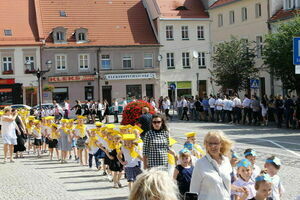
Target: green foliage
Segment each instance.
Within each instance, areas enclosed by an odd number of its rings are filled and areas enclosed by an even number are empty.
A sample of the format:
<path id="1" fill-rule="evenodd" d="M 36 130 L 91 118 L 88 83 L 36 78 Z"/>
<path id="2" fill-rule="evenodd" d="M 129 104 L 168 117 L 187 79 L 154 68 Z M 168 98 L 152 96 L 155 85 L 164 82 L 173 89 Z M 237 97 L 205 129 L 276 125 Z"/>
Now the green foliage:
<path id="1" fill-rule="evenodd" d="M 299 95 L 300 93 L 300 75 L 295 75 L 295 67 L 293 64 L 293 37 L 300 36 L 300 17 L 296 16 L 295 18 L 287 23 L 283 23 L 278 27 L 278 32 L 266 35 L 265 45 L 263 53 L 263 57 L 264 63 L 268 66 L 269 70 L 273 73 L 275 77 L 279 78 L 282 82 L 285 89 L 292 90 L 296 90 Z"/>
<path id="2" fill-rule="evenodd" d="M 255 67 L 255 50 L 249 42 L 244 39 L 240 39 L 232 38 L 232 40 L 227 42 L 223 42 L 216 46 L 217 49 L 215 55 L 213 56 L 214 66 L 215 64 L 212 74 L 218 86 L 219 84 L 224 89 L 232 89 L 237 92 L 241 90 L 249 88 L 249 78 L 253 78 L 257 76 L 259 69 Z"/>

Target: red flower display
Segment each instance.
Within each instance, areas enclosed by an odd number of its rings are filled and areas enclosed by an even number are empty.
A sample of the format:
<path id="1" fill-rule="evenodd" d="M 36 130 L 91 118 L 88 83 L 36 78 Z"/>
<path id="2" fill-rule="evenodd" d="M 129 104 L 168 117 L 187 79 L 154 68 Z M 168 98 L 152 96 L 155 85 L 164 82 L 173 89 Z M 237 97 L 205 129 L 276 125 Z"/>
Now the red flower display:
<path id="1" fill-rule="evenodd" d="M 150 114 L 155 114 L 155 110 L 153 106 L 149 103 L 145 101 L 141 100 L 139 100 L 137 101 L 128 103 L 124 109 L 123 114 L 123 118 L 121 124 L 123 125 L 127 125 L 129 124 L 134 125 L 137 121 L 137 120 L 142 114 L 142 108 L 144 107 L 148 107 L 150 112 Z"/>

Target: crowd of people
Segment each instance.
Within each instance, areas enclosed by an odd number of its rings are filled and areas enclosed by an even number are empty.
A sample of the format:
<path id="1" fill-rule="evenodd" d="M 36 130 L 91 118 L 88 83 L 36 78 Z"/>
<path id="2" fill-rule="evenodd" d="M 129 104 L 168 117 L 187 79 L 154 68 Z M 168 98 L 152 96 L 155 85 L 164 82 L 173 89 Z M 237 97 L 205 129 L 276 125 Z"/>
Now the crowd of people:
<path id="1" fill-rule="evenodd" d="M 250 98 L 246 93 L 243 99 L 239 98 L 238 93 L 231 96 L 225 95 L 216 95 L 218 96 L 210 95 L 209 97 L 205 95 L 201 98 L 197 96 L 188 98 L 186 97 L 179 97 L 175 103 L 174 101 L 174 109 L 176 109 L 178 115 L 178 119 L 183 120 L 205 121 L 240 124 L 259 125 L 267 126 L 270 121 L 275 122 L 278 128 L 281 128 L 284 123 L 286 128 L 300 128 L 300 97 L 296 98 L 294 95 L 292 98 L 288 95 L 283 98 L 280 94 L 276 97 L 270 96 L 269 99 L 266 95 L 260 98 L 254 94 Z M 160 97 L 158 104 L 158 108 L 164 112 L 168 119 L 172 119 L 169 113 L 172 104 L 168 97 Z"/>
<path id="2" fill-rule="evenodd" d="M 39 120 L 34 116 L 30 115 L 29 111 L 23 110 L 15 110 L 7 107 L 0 113 L 1 119 L 1 130 L 4 146 L 4 164 L 9 157 L 11 163 L 14 162 L 13 152 L 16 158 L 24 156 L 24 152 L 34 154 L 38 160 L 42 155 L 53 162 L 58 161 L 64 164 L 73 159 L 81 165 L 92 168 L 94 163 L 95 167 L 112 182 L 112 188 L 118 188 L 123 187 L 120 180 L 124 175 L 128 182 L 131 200 L 144 199 L 148 200 L 155 199 L 176 200 L 183 199 L 186 194 L 197 194 L 199 200 L 226 199 L 234 199 L 279 200 L 284 192 L 282 183 L 278 175 L 281 165 L 280 159 L 274 156 L 266 158 L 264 166 L 257 166 L 256 161 L 257 154 L 254 149 L 245 149 L 244 156 L 238 156 L 234 150 L 233 143 L 222 131 L 211 131 L 206 134 L 203 141 L 204 151 L 199 143 L 196 132 L 185 133 L 186 139 L 180 151 L 175 151 L 174 146 L 177 142 L 171 135 L 165 116 L 159 113 L 151 115 L 148 107 L 143 107 L 143 113 L 134 125 L 103 124 L 100 120 L 89 126 L 85 124 L 87 117 L 77 113 L 76 120 L 63 118 L 57 123 L 55 116 L 44 116 Z"/>

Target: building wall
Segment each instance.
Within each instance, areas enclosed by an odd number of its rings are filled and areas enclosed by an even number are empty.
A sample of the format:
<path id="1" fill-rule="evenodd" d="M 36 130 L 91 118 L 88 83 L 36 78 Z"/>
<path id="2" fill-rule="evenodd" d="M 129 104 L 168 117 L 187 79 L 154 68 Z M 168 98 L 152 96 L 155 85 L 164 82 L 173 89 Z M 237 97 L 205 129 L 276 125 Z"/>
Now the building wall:
<path id="1" fill-rule="evenodd" d="M 230 40 L 232 36 L 233 36 L 239 39 L 248 39 L 249 42 L 254 42 L 255 47 L 256 37 L 258 36 L 262 36 L 264 41 L 265 35 L 269 33 L 267 22 L 269 18 L 268 13 L 268 6 L 272 6 L 271 7 L 273 13 L 279 6 L 280 8 L 278 0 L 272 1 L 271 0 L 272 4 L 268 5 L 268 1 L 262 0 L 243 0 L 223 6 L 212 9 L 209 10 L 210 16 L 212 20 L 211 29 L 211 38 L 213 47 L 221 42 Z M 266 85 L 265 86 L 267 96 L 271 94 L 271 81 L 270 74 L 265 71 L 261 70 L 258 77 L 264 77 Z M 261 16 L 256 18 L 255 11 L 255 4 L 260 2 L 261 6 Z M 235 23 L 230 25 L 229 20 L 229 12 L 234 10 L 235 19 Z M 242 22 L 242 8 L 247 7 L 247 20 Z M 223 15 L 223 26 L 219 27 L 218 20 L 219 13 Z M 256 58 L 256 66 L 260 68 L 263 64 L 262 58 Z M 259 91 L 252 91 L 258 93 L 259 95 Z"/>
<path id="2" fill-rule="evenodd" d="M 159 39 L 162 46 L 160 49 L 160 55 L 163 57 L 160 63 L 160 67 L 161 81 L 160 79 L 161 95 L 164 96 L 168 96 L 168 82 L 187 81 L 192 81 L 192 91 L 191 95 L 195 96 L 199 94 L 197 90 L 197 72 L 199 75 L 198 80 L 207 80 L 207 86 L 206 91 L 211 94 L 212 90 L 210 83 L 210 74 L 208 70 L 210 66 L 210 45 L 209 20 L 207 19 L 205 20 L 197 20 L 193 21 L 183 20 L 159 20 Z M 200 52 L 205 52 L 206 62 L 206 68 L 199 68 L 198 63 L 198 59 L 193 57 L 193 51 Z M 182 52 L 190 52 L 190 68 L 183 68 L 182 61 Z M 167 64 L 167 53 L 174 53 L 175 69 L 168 69 Z M 166 25 L 173 25 L 173 34 L 174 40 L 171 41 L 166 39 Z M 189 40 L 182 40 L 181 33 L 181 26 L 188 26 L 189 36 Z M 204 26 L 204 40 L 197 40 L 197 26 Z M 177 96 L 177 92 L 175 95 Z"/>
<path id="3" fill-rule="evenodd" d="M 35 69 L 39 68 L 40 66 L 40 47 L 36 46 L 21 46 L 19 47 L 0 47 L 0 55 L 1 59 L 0 61 L 1 65 L 1 69 L 0 78 L 5 79 L 15 79 L 16 84 L 17 83 L 21 83 L 23 87 L 23 99 L 23 103 L 26 104 L 30 104 L 30 102 L 26 102 L 26 87 L 37 87 L 37 77 L 32 74 L 26 74 L 25 72 L 26 68 L 25 63 L 25 56 L 33 56 L 34 58 Z M 2 74 L 3 70 L 3 57 L 5 56 L 11 56 L 13 60 L 13 74 L 7 75 Z"/>

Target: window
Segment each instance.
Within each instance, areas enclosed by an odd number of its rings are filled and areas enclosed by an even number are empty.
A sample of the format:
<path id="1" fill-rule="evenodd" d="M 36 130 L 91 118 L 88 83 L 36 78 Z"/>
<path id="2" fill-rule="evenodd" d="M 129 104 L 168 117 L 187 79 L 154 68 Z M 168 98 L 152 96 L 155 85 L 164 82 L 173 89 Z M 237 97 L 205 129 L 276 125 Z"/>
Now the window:
<path id="1" fill-rule="evenodd" d="M 247 38 L 244 38 L 242 39 L 244 48 L 248 54 L 249 51 L 248 42 L 249 42 Z"/>
<path id="2" fill-rule="evenodd" d="M 284 4 L 285 2 L 285 8 L 288 9 L 293 9 L 294 7 L 294 0 L 285 0 Z"/>
<path id="3" fill-rule="evenodd" d="M 296 8 L 300 8 L 300 0 L 296 0 L 295 5 Z"/>
<path id="4" fill-rule="evenodd" d="M 66 70 L 66 56 L 64 55 L 56 55 L 56 70 Z"/>
<path id="5" fill-rule="evenodd" d="M 182 35 L 182 40 L 188 40 L 189 39 L 188 32 L 188 26 L 183 26 L 181 27 Z"/>
<path id="6" fill-rule="evenodd" d="M 149 68 L 153 67 L 153 54 L 149 53 L 145 54 L 144 55 L 144 67 L 151 67 Z"/>
<path id="7" fill-rule="evenodd" d="M 234 24 L 235 22 L 235 16 L 234 11 L 230 11 L 229 14 L 229 22 L 230 24 Z"/>
<path id="8" fill-rule="evenodd" d="M 111 64 L 110 55 L 101 55 L 101 65 L 102 69 L 111 69 Z"/>
<path id="9" fill-rule="evenodd" d="M 167 56 L 167 66 L 170 70 L 170 68 L 175 68 L 174 61 L 174 53 L 167 53 L 166 56 L 167 54 L 166 58 Z"/>
<path id="10" fill-rule="evenodd" d="M 12 58 L 13 57 L 4 57 L 2 58 L 3 68 L 3 73 L 6 74 L 11 74 L 13 73 Z"/>
<path id="11" fill-rule="evenodd" d="M 173 35 L 173 26 L 171 25 L 167 26 L 166 27 L 166 39 L 169 40 L 174 40 Z"/>
<path id="12" fill-rule="evenodd" d="M 85 37 L 85 33 L 79 33 L 78 36 L 78 40 L 81 41 L 85 41 L 86 40 Z"/>
<path id="13" fill-rule="evenodd" d="M 89 69 L 89 55 L 87 54 L 80 54 L 79 57 L 79 69 L 81 70 L 85 70 Z"/>
<path id="14" fill-rule="evenodd" d="M 218 26 L 221 27 L 223 26 L 223 16 L 224 15 L 220 14 L 218 16 Z"/>
<path id="15" fill-rule="evenodd" d="M 12 31 L 9 29 L 5 30 L 4 31 L 5 36 L 12 36 Z"/>
<path id="16" fill-rule="evenodd" d="M 204 36 L 204 26 L 197 26 L 197 36 L 198 40 L 204 40 L 205 39 Z"/>
<path id="17" fill-rule="evenodd" d="M 132 57 L 130 56 L 123 56 L 123 68 L 128 69 L 132 68 Z"/>
<path id="18" fill-rule="evenodd" d="M 257 53 L 257 57 L 260 58 L 262 56 L 263 46 L 263 41 L 262 36 L 256 36 L 256 45 L 257 51 L 256 49 Z"/>
<path id="19" fill-rule="evenodd" d="M 242 8 L 242 21 L 246 21 L 247 19 L 247 8 L 243 7 L 245 8 Z"/>
<path id="20" fill-rule="evenodd" d="M 255 15 L 257 18 L 262 16 L 261 9 L 261 5 L 262 4 L 259 3 L 255 4 Z"/>
<path id="21" fill-rule="evenodd" d="M 61 12 L 60 10 L 60 17 L 67 17 L 67 16 L 66 12 L 62 10 Z"/>
<path id="22" fill-rule="evenodd" d="M 199 53 L 198 60 L 198 64 L 199 68 L 205 68 L 206 67 L 205 56 L 205 52 L 199 52 L 198 55 Z"/>
<path id="23" fill-rule="evenodd" d="M 182 64 L 184 68 L 190 68 L 190 59 L 189 52 L 183 52 L 182 55 Z"/>
<path id="24" fill-rule="evenodd" d="M 25 72 L 29 72 L 27 73 L 32 72 L 35 70 L 34 62 L 35 64 L 34 59 L 34 57 L 32 56 L 26 56 L 25 58 L 25 62 L 29 64 L 25 66 L 27 67 L 26 68 Z"/>
<path id="25" fill-rule="evenodd" d="M 59 41 L 64 41 L 65 39 L 64 40 L 65 36 L 64 38 L 64 32 L 60 31 L 59 31 L 57 32 L 56 33 L 56 40 Z"/>

